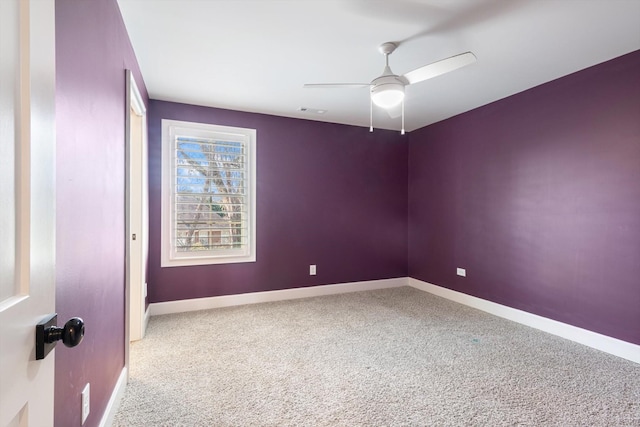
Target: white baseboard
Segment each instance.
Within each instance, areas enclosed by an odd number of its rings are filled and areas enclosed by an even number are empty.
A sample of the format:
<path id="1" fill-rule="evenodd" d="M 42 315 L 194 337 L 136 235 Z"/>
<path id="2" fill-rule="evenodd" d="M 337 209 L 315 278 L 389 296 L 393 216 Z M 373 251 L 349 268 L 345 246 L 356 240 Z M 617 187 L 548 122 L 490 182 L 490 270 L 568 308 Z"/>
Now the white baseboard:
<path id="1" fill-rule="evenodd" d="M 640 345 L 630 343 L 564 323 L 479 298 L 438 286 L 412 278 L 408 278 L 408 285 L 435 295 L 484 311 L 497 316 L 523 324 L 552 334 L 599 350 L 640 364 Z"/>
<path id="2" fill-rule="evenodd" d="M 117 381 L 99 425 L 99 427 L 111 427 L 116 414 L 118 410 L 126 389 L 127 381 L 127 368 L 124 366 Z"/>
<path id="3" fill-rule="evenodd" d="M 150 304 L 145 314 L 145 329 L 150 316 L 201 310 L 257 303 L 278 301 L 388 288 L 409 286 L 489 313 L 599 350 L 640 364 L 640 346 L 581 328 L 472 296 L 412 278 L 404 277 L 400 278 L 367 281 L 289 289 L 185 300 L 156 303 Z"/>
<path id="4" fill-rule="evenodd" d="M 155 303 L 150 304 L 149 311 L 151 316 L 233 306 L 258 303 L 279 301 L 311 297 L 380 289 L 407 286 L 407 277 L 402 278 L 386 279 L 328 285 L 322 285 L 309 287 L 250 293 L 194 299 Z"/>

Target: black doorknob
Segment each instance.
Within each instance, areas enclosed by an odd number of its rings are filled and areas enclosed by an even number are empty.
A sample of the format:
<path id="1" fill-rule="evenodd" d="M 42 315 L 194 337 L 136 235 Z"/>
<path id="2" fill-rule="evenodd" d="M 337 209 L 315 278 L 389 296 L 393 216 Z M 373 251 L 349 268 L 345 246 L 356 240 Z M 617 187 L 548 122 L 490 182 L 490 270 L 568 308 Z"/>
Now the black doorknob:
<path id="1" fill-rule="evenodd" d="M 75 317 L 66 322 L 63 328 L 55 326 L 45 329 L 44 334 L 45 342 L 50 344 L 61 339 L 66 347 L 75 347 L 83 340 L 85 328 L 84 322 L 81 318 Z"/>
<path id="2" fill-rule="evenodd" d="M 84 321 L 81 318 L 75 317 L 66 322 L 62 328 L 56 326 L 57 320 L 57 315 L 53 314 L 48 316 L 36 325 L 36 343 L 35 360 L 42 360 L 55 346 L 57 341 L 62 340 L 66 347 L 75 347 L 83 340 L 85 329 Z"/>

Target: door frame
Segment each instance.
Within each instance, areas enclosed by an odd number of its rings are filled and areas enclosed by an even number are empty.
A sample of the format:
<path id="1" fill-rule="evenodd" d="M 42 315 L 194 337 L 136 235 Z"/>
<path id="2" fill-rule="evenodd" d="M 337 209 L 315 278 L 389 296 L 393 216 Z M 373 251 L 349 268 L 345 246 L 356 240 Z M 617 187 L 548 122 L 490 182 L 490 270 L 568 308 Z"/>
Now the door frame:
<path id="1" fill-rule="evenodd" d="M 147 289 L 146 276 L 148 253 L 148 204 L 147 151 L 147 131 L 146 108 L 131 70 L 125 70 L 126 86 L 126 114 L 125 127 L 126 131 L 125 168 L 125 204 L 126 216 L 125 237 L 126 245 L 125 254 L 126 258 L 125 275 L 125 366 L 129 368 L 129 342 L 143 339 L 149 316 L 145 306 Z M 141 118 L 141 140 L 132 140 L 132 113 Z M 134 190 L 133 185 L 140 186 Z"/>

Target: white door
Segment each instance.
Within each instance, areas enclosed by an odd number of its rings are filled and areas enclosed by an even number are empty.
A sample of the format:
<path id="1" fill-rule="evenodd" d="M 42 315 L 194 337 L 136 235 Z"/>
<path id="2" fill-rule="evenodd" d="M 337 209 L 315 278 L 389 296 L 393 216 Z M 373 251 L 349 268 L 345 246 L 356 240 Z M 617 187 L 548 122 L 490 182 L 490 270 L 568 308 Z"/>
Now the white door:
<path id="1" fill-rule="evenodd" d="M 0 326 L 0 426 L 53 426 L 54 390 L 54 351 L 43 360 L 35 361 L 35 325 L 55 310 L 55 100 L 55 17 L 53 0 L 0 0 Z"/>
<path id="2" fill-rule="evenodd" d="M 125 343 L 125 349 L 129 348 L 129 341 L 136 341 L 144 338 L 146 326 L 145 320 L 146 274 L 146 264 L 148 249 L 148 201 L 146 117 L 146 108 L 131 71 L 127 70 L 126 75 L 129 110 L 126 122 L 127 132 L 126 171 L 127 199 L 126 210 L 128 243 L 126 249 L 126 276 L 128 315 L 127 323 L 129 333 Z"/>

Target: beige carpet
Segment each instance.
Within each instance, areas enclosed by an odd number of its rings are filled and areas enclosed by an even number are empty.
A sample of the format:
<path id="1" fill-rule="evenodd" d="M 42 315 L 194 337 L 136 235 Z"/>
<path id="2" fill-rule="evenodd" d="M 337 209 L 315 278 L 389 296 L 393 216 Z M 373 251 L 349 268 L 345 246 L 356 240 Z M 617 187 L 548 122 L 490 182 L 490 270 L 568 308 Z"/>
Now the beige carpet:
<path id="1" fill-rule="evenodd" d="M 114 423 L 120 426 L 640 426 L 640 365 L 407 287 L 153 317 L 144 340 L 132 345 L 130 382 Z"/>

